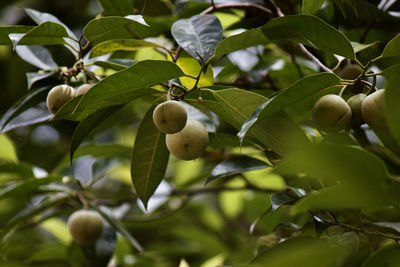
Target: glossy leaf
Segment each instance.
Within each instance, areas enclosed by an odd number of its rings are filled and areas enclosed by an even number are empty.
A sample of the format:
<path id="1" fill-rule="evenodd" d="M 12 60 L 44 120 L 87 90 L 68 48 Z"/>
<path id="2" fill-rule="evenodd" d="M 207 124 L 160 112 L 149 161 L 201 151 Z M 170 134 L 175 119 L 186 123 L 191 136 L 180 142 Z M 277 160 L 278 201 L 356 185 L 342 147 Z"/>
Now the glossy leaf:
<path id="1" fill-rule="evenodd" d="M 28 90 L 31 89 L 32 85 L 38 81 L 42 80 L 51 76 L 56 73 L 52 71 L 47 71 L 49 72 L 32 72 L 26 73 L 27 77 Z"/>
<path id="2" fill-rule="evenodd" d="M 314 103 L 314 95 L 324 89 L 339 83 L 340 78 L 333 74 L 329 73 L 320 73 L 303 78 L 261 105 L 243 124 L 239 133 L 240 141 L 242 142 L 246 134 L 258 121 L 269 117 L 283 111 L 287 108 L 292 108 L 296 104 L 301 105 L 301 102 L 309 102 L 308 110 L 311 110 Z"/>
<path id="3" fill-rule="evenodd" d="M 302 12 L 305 14 L 314 14 L 319 10 L 326 0 L 303 0 L 302 5 Z"/>
<path id="4" fill-rule="evenodd" d="M 25 61 L 41 69 L 47 70 L 50 69 L 56 69 L 58 66 L 56 62 L 55 62 L 50 53 L 45 47 L 41 46 L 17 46 L 16 49 L 17 54 Z"/>
<path id="5" fill-rule="evenodd" d="M 95 19 L 89 22 L 85 27 L 83 31 L 85 38 L 93 44 L 97 44 L 108 40 L 121 39 L 142 38 L 147 36 L 149 31 L 148 26 L 141 15 L 133 15 L 131 16 L 123 17 L 119 17 L 113 16 Z"/>
<path id="6" fill-rule="evenodd" d="M 148 201 L 153 194 L 164 177 L 168 162 L 169 156 L 169 152 L 166 146 L 165 139 L 165 134 L 160 132 L 154 125 L 152 118 L 154 107 L 147 112 L 140 125 L 135 141 L 132 153 L 131 168 L 131 173 L 132 181 L 138 196 L 146 208 Z"/>
<path id="7" fill-rule="evenodd" d="M 398 35 L 389 41 L 385 47 L 383 52 L 380 57 L 399 57 L 400 55 L 400 35 Z"/>
<path id="8" fill-rule="evenodd" d="M 71 141 L 70 152 L 70 161 L 72 162 L 74 154 L 76 150 L 84 140 L 99 124 L 110 116 L 115 112 L 119 110 L 120 106 L 111 106 L 97 112 L 88 117 L 79 124 L 76 128 L 74 132 L 74 134 Z"/>
<path id="9" fill-rule="evenodd" d="M 282 206 L 286 205 L 293 204 L 298 200 L 306 194 L 303 190 L 295 189 L 288 189 L 288 191 L 275 193 L 276 194 L 271 195 L 270 199 L 271 203 L 271 210 L 274 211 L 281 207 Z"/>
<path id="10" fill-rule="evenodd" d="M 276 41 L 279 40 L 288 40 L 302 43 L 309 46 L 349 58 L 354 59 L 355 57 L 354 51 L 350 42 L 344 34 L 317 17 L 309 15 L 287 15 L 289 16 L 280 17 L 272 20 L 263 26 L 262 30 L 268 39 Z"/>
<path id="11" fill-rule="evenodd" d="M 131 1 L 127 0 L 116 0 L 118 1 L 112 0 L 99 0 L 99 2 L 103 9 L 102 14 L 102 15 L 107 16 L 124 16 L 129 15 L 133 13 L 133 6 Z"/>
<path id="12" fill-rule="evenodd" d="M 90 57 L 95 57 L 121 50 L 122 51 L 133 51 L 145 48 L 158 48 L 163 47 L 154 43 L 142 40 L 136 39 L 122 39 L 118 40 L 113 40 L 107 41 L 100 43 L 93 47 L 93 48 L 90 52 Z"/>
<path id="13" fill-rule="evenodd" d="M 0 45 L 12 45 L 12 43 L 8 36 L 11 34 L 24 34 L 28 32 L 34 28 L 33 26 L 29 26 L 17 25 L 15 26 L 1 26 L 0 29 Z"/>
<path id="14" fill-rule="evenodd" d="M 361 266 L 363 267 L 367 267 L 384 266 L 393 267 L 397 266 L 400 261 L 400 248 L 395 244 L 383 248 L 377 251 L 373 254 L 367 259 L 365 261 Z"/>
<path id="15" fill-rule="evenodd" d="M 194 16 L 189 19 L 182 19 L 175 22 L 171 28 L 171 32 L 174 38 L 180 46 L 201 64 L 208 61 L 214 54 L 216 46 L 222 39 L 223 28 L 220 22 L 216 16 L 207 14 L 208 15 L 198 15 Z"/>
<path id="16" fill-rule="evenodd" d="M 263 169 L 269 167 L 267 163 L 258 159 L 246 156 L 238 156 L 223 161 L 214 167 L 207 179 L 206 184 L 213 180 L 220 178 L 238 174 L 254 170 Z"/>
<path id="17" fill-rule="evenodd" d="M 145 60 L 135 64 L 132 66 L 109 76 L 97 83 L 81 98 L 73 99 L 70 103 L 65 105 L 55 116 L 56 119 L 62 118 L 75 119 L 81 120 L 97 110 L 110 106 L 122 104 L 126 103 L 138 97 L 148 94 L 152 94 L 158 91 L 147 87 L 185 75 L 182 71 L 176 64 L 167 61 L 151 60 Z"/>

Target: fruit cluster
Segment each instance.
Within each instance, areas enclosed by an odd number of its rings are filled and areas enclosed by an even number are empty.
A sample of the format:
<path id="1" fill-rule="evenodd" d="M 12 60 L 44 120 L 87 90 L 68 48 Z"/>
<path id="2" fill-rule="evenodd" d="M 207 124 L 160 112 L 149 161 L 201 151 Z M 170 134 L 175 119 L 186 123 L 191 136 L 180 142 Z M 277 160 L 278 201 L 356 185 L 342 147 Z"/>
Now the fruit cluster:
<path id="1" fill-rule="evenodd" d="M 208 133 L 204 126 L 200 122 L 193 120 L 187 118 L 187 112 L 184 106 L 180 102 L 173 100 L 169 100 L 158 105 L 153 112 L 153 121 L 158 130 L 166 134 L 166 144 L 169 151 L 178 158 L 184 160 L 192 160 L 201 156 L 207 148 L 209 141 Z"/>
<path id="2" fill-rule="evenodd" d="M 88 91 L 93 87 L 93 84 L 84 84 L 79 87 L 78 86 L 76 92 L 74 88 L 68 85 L 59 85 L 52 88 L 49 92 L 46 100 L 47 106 L 49 111 L 54 114 L 66 103 L 73 98 L 84 94 Z"/>

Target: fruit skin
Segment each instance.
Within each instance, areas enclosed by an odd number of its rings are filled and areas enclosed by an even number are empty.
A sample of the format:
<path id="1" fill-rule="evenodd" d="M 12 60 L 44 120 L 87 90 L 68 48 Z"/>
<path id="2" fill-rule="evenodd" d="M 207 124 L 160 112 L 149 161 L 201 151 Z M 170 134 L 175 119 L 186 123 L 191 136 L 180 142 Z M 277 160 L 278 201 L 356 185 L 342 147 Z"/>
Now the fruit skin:
<path id="1" fill-rule="evenodd" d="M 331 93 L 320 98 L 314 105 L 312 112 L 312 117 L 318 128 L 324 131 L 329 132 L 337 132 L 346 128 L 350 125 L 352 113 L 349 105 L 340 97 Z"/>
<path id="2" fill-rule="evenodd" d="M 208 145 L 209 141 L 208 133 L 204 126 L 199 122 L 195 120 L 188 120 L 183 130 L 177 133 L 171 134 L 166 134 L 166 144 L 169 151 L 176 157 L 183 160 L 191 160 L 200 157 L 205 151 Z"/>
<path id="3" fill-rule="evenodd" d="M 385 107 L 385 102 L 384 98 L 385 90 L 379 90 L 367 96 L 362 103 L 361 108 L 362 117 L 369 126 L 375 130 L 380 130 L 384 131 L 388 129 L 386 122 Z"/>
<path id="4" fill-rule="evenodd" d="M 71 99 L 75 97 L 75 91 L 72 86 L 64 85 L 60 85 L 53 87 L 49 92 L 46 100 L 47 106 L 49 111 L 54 114 L 67 102 Z"/>
<path id="5" fill-rule="evenodd" d="M 67 224 L 70 233 L 72 237 L 77 243 L 82 244 L 89 244 L 94 242 L 102 235 L 103 229 L 103 222 L 101 216 L 97 212 L 89 210 L 78 210 L 73 213 L 69 218 Z"/>
<path id="6" fill-rule="evenodd" d="M 182 104 L 177 101 L 171 100 L 166 101 L 160 104 L 154 109 L 153 114 L 153 121 L 156 127 L 162 132 L 167 134 L 171 134 L 176 133 L 180 131 L 185 127 L 187 120 L 187 112 L 185 108 Z"/>
<path id="7" fill-rule="evenodd" d="M 95 84 L 84 84 L 77 88 L 75 95 L 76 93 L 76 96 L 78 96 L 86 94 L 94 85 Z"/>
<path id="8" fill-rule="evenodd" d="M 352 113 L 351 124 L 354 126 L 359 126 L 364 123 L 361 112 L 361 105 L 365 98 L 367 97 L 366 94 L 358 94 L 351 97 L 347 100 L 347 102 L 351 109 Z"/>
<path id="9" fill-rule="evenodd" d="M 363 73 L 363 70 L 359 65 L 355 64 L 349 64 L 344 67 L 339 74 L 340 77 L 344 79 L 354 80 L 355 79 Z M 360 83 L 357 83 L 353 85 L 349 85 L 346 89 L 354 94 L 357 94 L 362 93 L 363 89 L 364 89 L 364 85 Z"/>

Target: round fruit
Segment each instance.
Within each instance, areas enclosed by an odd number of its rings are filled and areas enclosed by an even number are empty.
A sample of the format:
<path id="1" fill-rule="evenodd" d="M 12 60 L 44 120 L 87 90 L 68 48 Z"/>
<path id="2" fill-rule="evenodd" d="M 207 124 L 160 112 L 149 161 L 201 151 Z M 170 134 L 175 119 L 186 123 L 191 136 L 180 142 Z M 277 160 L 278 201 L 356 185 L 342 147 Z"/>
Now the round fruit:
<path id="1" fill-rule="evenodd" d="M 94 85 L 95 84 L 84 84 L 79 87 L 78 88 L 76 91 L 76 96 L 78 96 L 86 94 Z"/>
<path id="2" fill-rule="evenodd" d="M 318 128 L 324 131 L 329 132 L 336 132 L 342 130 L 346 128 L 350 125 L 352 113 L 349 105 L 341 97 L 332 94 L 328 94 L 320 98 L 314 105 L 312 112 L 312 117 Z"/>
<path id="3" fill-rule="evenodd" d="M 347 100 L 347 102 L 351 109 L 352 113 L 351 124 L 355 126 L 359 126 L 364 123 L 364 121 L 361 114 L 361 105 L 363 101 L 367 96 L 364 94 L 358 94 L 351 97 Z"/>
<path id="4" fill-rule="evenodd" d="M 208 133 L 204 126 L 199 122 L 195 120 L 188 120 L 183 130 L 177 133 L 171 134 L 166 134 L 166 144 L 168 149 L 174 156 L 183 160 L 191 160 L 199 157 L 203 154 L 206 149 L 208 145 L 209 141 Z"/>
<path id="5" fill-rule="evenodd" d="M 78 210 L 73 213 L 69 218 L 67 223 L 69 231 L 72 237 L 77 243 L 82 244 L 89 244 L 94 242 L 102 235 L 103 227 L 103 222 L 101 216 L 97 212 L 89 210 Z"/>
<path id="6" fill-rule="evenodd" d="M 54 87 L 49 91 L 46 101 L 47 105 L 47 106 L 50 112 L 54 114 L 67 102 L 71 99 L 75 97 L 75 91 L 71 86 L 65 85 L 59 85 Z"/>
<path id="7" fill-rule="evenodd" d="M 363 72 L 363 70 L 359 65 L 355 64 L 348 64 L 350 65 L 346 65 L 339 74 L 340 77 L 344 79 L 354 80 L 355 79 L 360 76 Z M 358 94 L 362 92 L 364 88 L 364 85 L 361 83 L 355 83 L 357 84 L 347 86 L 347 90 L 348 90 L 354 94 Z"/>
<path id="8" fill-rule="evenodd" d="M 372 128 L 376 130 L 386 130 L 387 128 L 385 112 L 384 90 L 379 90 L 367 96 L 362 103 L 361 108 L 362 117 L 367 124 Z"/>
<path id="9" fill-rule="evenodd" d="M 185 108 L 182 104 L 177 101 L 170 100 L 160 104 L 154 109 L 153 114 L 153 121 L 155 125 L 161 132 L 169 134 L 176 133 L 180 131 L 185 127 L 187 120 L 187 112 Z"/>

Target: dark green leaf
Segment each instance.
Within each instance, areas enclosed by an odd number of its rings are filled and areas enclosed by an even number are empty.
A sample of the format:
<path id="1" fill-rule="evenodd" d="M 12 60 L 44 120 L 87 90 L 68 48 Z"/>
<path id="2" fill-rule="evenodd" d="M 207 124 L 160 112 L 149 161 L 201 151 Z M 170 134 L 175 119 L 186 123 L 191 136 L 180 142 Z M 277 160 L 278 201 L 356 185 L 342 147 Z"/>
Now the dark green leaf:
<path id="1" fill-rule="evenodd" d="M 271 210 L 274 211 L 280 207 L 285 205 L 292 204 L 303 196 L 304 196 L 304 191 L 298 189 L 292 190 L 293 189 L 288 189 L 288 191 L 275 193 L 276 194 L 271 195 L 270 202 L 271 200 Z"/>
<path id="2" fill-rule="evenodd" d="M 388 42 L 384 49 L 384 50 L 380 57 L 400 57 L 400 35 L 395 36 L 392 40 Z"/>
<path id="3" fill-rule="evenodd" d="M 257 121 L 267 118 L 284 110 L 289 107 L 293 108 L 293 105 L 297 104 L 300 102 L 304 102 L 311 98 L 317 93 L 326 88 L 339 84 L 340 78 L 333 74 L 329 73 L 320 73 L 303 78 L 283 91 L 261 105 L 243 124 L 239 134 L 240 140 L 242 142 L 246 134 Z M 310 101 L 309 111 L 311 109 L 314 101 Z"/>
<path id="4" fill-rule="evenodd" d="M 88 117 L 79 124 L 76 128 L 74 132 L 74 134 L 71 141 L 70 152 L 70 161 L 72 162 L 74 154 L 76 150 L 83 141 L 96 127 L 97 126 L 108 117 L 120 109 L 120 106 L 111 106 L 97 112 Z"/>
<path id="5" fill-rule="evenodd" d="M 165 134 L 160 132 L 154 125 L 152 118 L 154 107 L 147 112 L 140 125 L 135 141 L 132 153 L 131 172 L 132 181 L 137 194 L 146 208 L 149 199 L 153 194 L 164 177 L 168 162 L 169 154 L 165 141 Z"/>
<path id="6" fill-rule="evenodd" d="M 119 40 L 113 40 L 107 41 L 100 43 L 93 47 L 93 48 L 90 52 L 90 57 L 95 57 L 121 50 L 124 51 L 134 51 L 139 49 L 148 48 L 152 48 L 163 47 L 154 43 L 142 40 L 134 39 L 121 39 Z"/>
<path id="7" fill-rule="evenodd" d="M 83 31 L 85 38 L 93 44 L 97 44 L 109 40 L 119 39 L 142 38 L 147 37 L 149 31 L 148 26 L 141 15 L 131 15 L 133 16 L 121 17 L 107 17 L 91 20 L 85 27 Z"/>
<path id="8" fill-rule="evenodd" d="M 28 86 L 28 90 L 31 89 L 32 85 L 36 82 L 49 77 L 56 73 L 56 72 L 51 71 L 45 72 L 40 71 L 38 72 L 32 72 L 26 73 Z"/>
<path id="9" fill-rule="evenodd" d="M 133 13 L 133 6 L 131 1 L 129 0 L 99 0 L 99 2 L 103 9 L 102 14 L 102 15 L 107 16 L 124 16 L 129 15 Z"/>
<path id="10" fill-rule="evenodd" d="M 22 177 L 33 177 L 32 166 L 28 165 L 29 164 L 17 163 L 6 161 L 0 160 L 0 173 L 13 173 L 17 174 Z"/>
<path id="11" fill-rule="evenodd" d="M 321 7 L 326 0 L 303 0 L 302 5 L 302 13 L 309 14 L 315 14 Z"/>
<path id="12" fill-rule="evenodd" d="M 374 267 L 379 266 L 396 267 L 400 261 L 400 249 L 398 245 L 397 244 L 393 244 L 393 245 L 388 246 L 381 249 L 377 251 L 373 254 L 367 259 L 365 261 L 362 265 L 362 267 Z"/>
<path id="13" fill-rule="evenodd" d="M 127 66 L 108 61 L 96 61 L 92 64 L 106 69 L 112 69 L 118 71 L 119 71 L 123 70 L 127 68 Z M 132 66 L 134 64 L 133 62 Z"/>
<path id="14" fill-rule="evenodd" d="M 222 39 L 223 28 L 220 22 L 216 16 L 207 14 L 208 15 L 198 15 L 194 16 L 189 19 L 182 19 L 175 22 L 171 28 L 171 32 L 174 38 L 180 46 L 201 64 L 208 61 L 214 54 L 216 46 Z"/>
<path id="15" fill-rule="evenodd" d="M 12 43 L 8 36 L 11 34 L 19 34 L 17 33 L 23 34 L 28 32 L 34 28 L 33 26 L 26 26 L 18 25 L 16 26 L 1 26 L 0 29 L 0 45 L 12 45 Z"/>
<path id="16" fill-rule="evenodd" d="M 25 61 L 41 69 L 47 70 L 50 69 L 56 69 L 58 66 L 56 62 L 53 59 L 50 53 L 45 47 L 41 46 L 17 46 L 16 49 L 17 54 Z"/>
<path id="17" fill-rule="evenodd" d="M 208 177 L 206 183 L 208 183 L 213 180 L 218 178 L 225 177 L 245 172 L 254 170 L 263 169 L 269 167 L 267 163 L 258 159 L 246 156 L 240 156 L 234 157 L 223 161 L 216 166 L 214 168 L 211 173 Z"/>
<path id="18" fill-rule="evenodd" d="M 317 17 L 309 15 L 287 15 L 289 16 L 280 17 L 272 20 L 263 26 L 262 30 L 268 39 L 276 41 L 279 40 L 299 42 L 312 47 L 353 59 L 355 58 L 354 51 L 350 42 L 344 34 Z"/>

